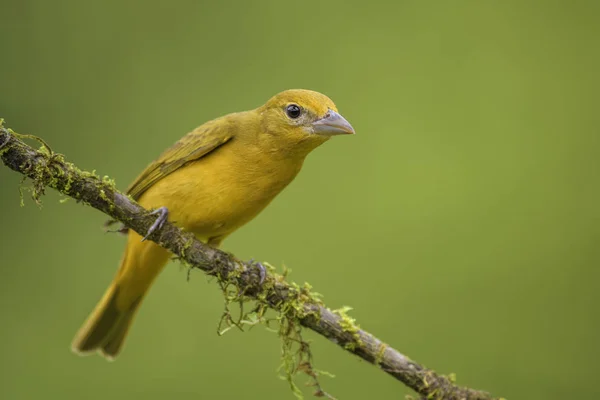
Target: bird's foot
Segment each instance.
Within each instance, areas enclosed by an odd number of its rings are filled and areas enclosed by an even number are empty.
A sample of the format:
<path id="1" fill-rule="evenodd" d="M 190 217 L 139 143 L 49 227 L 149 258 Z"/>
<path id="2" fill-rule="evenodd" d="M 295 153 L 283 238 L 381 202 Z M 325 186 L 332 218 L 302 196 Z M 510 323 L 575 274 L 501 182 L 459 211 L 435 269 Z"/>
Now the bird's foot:
<path id="1" fill-rule="evenodd" d="M 158 215 L 155 221 L 148 230 L 146 236 L 141 240 L 143 241 L 147 240 L 150 235 L 162 227 L 168 218 L 168 208 L 163 206 L 151 212 L 150 215 Z"/>
<path id="2" fill-rule="evenodd" d="M 9 135 L 7 135 L 6 140 L 2 143 L 0 143 L 0 149 L 1 149 L 9 143 L 11 139 L 11 136 Z"/>
<path id="3" fill-rule="evenodd" d="M 259 262 L 255 262 L 254 259 L 249 259 L 251 260 L 247 263 L 251 266 L 255 266 L 258 268 L 259 278 L 259 285 L 262 285 L 266 278 L 267 272 L 265 267 Z"/>

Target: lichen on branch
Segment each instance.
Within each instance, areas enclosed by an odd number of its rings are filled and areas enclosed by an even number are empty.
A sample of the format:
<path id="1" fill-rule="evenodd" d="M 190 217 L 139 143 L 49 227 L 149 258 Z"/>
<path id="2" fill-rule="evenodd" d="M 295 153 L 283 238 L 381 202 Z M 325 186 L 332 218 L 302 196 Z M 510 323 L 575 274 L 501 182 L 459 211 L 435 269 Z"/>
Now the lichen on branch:
<path id="1" fill-rule="evenodd" d="M 204 244 L 189 233 L 168 222 L 148 238 L 172 252 L 178 259 L 191 268 L 197 268 L 216 278 L 225 296 L 225 310 L 218 330 L 221 334 L 233 327 L 242 328 L 262 323 L 277 322 L 282 343 L 282 369 L 295 394 L 302 396 L 292 380 L 294 373 L 302 372 L 311 377 L 316 396 L 333 398 L 322 390 L 317 376 L 324 374 L 314 369 L 309 345 L 302 337 L 302 328 L 308 328 L 329 339 L 342 348 L 374 365 L 412 389 L 423 399 L 474 400 L 496 399 L 488 393 L 456 385 L 453 376 L 446 377 L 424 367 L 364 330 L 348 315 L 349 307 L 333 310 L 326 307 L 321 298 L 308 284 L 302 286 L 287 281 L 285 276 L 276 273 L 273 268 L 267 268 L 265 280 L 261 283 L 262 268 L 256 263 L 240 261 L 232 255 Z M 0 119 L 0 157 L 5 165 L 31 179 L 31 195 L 38 204 L 47 186 L 82 203 L 95 208 L 143 236 L 154 222 L 155 217 L 128 196 L 116 189 L 114 182 L 107 177 L 101 178 L 93 172 L 83 171 L 65 160 L 64 156 L 53 151 L 42 139 L 29 135 L 19 135 L 4 127 Z M 239 318 L 234 318 L 228 307 L 233 303 L 240 304 Z M 38 150 L 29 146 L 22 139 L 34 139 L 42 145 Z M 276 317 L 269 319 L 266 315 L 267 309 L 275 310 Z"/>

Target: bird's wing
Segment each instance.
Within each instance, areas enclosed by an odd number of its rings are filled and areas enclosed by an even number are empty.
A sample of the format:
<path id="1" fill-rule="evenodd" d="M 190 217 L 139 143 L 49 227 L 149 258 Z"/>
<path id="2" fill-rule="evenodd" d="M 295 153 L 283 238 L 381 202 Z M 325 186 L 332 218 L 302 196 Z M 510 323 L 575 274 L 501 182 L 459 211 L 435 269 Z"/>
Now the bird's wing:
<path id="1" fill-rule="evenodd" d="M 197 128 L 182 138 L 167 150 L 156 160 L 149 165 L 128 188 L 127 193 L 137 200 L 149 188 L 161 179 L 181 167 L 206 155 L 230 140 L 233 136 L 227 124 L 222 121 L 211 121 Z"/>

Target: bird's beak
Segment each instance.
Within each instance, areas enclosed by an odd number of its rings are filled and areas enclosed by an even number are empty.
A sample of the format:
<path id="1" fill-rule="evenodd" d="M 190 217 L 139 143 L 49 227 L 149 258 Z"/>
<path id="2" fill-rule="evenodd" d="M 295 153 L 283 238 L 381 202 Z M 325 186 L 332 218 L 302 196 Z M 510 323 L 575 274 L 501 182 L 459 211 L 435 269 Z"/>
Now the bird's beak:
<path id="1" fill-rule="evenodd" d="M 314 133 L 324 136 L 330 136 L 342 134 L 354 134 L 355 132 L 353 128 L 349 122 L 343 117 L 338 113 L 330 109 L 327 114 L 322 118 L 312 123 L 312 126 L 314 130 Z"/>

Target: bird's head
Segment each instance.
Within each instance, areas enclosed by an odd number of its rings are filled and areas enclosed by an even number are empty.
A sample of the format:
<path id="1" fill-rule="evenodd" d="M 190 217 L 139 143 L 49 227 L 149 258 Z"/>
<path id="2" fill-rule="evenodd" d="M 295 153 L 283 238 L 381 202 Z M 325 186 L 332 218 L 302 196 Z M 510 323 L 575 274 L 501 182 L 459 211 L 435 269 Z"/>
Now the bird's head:
<path id="1" fill-rule="evenodd" d="M 297 89 L 283 91 L 273 97 L 259 109 L 264 132 L 292 146 L 309 151 L 313 149 L 333 136 L 344 134 L 355 134 L 354 129 L 346 119 L 339 114 L 333 101 L 323 94 L 314 91 Z"/>

